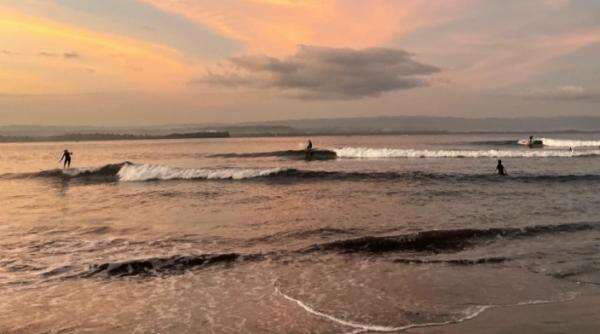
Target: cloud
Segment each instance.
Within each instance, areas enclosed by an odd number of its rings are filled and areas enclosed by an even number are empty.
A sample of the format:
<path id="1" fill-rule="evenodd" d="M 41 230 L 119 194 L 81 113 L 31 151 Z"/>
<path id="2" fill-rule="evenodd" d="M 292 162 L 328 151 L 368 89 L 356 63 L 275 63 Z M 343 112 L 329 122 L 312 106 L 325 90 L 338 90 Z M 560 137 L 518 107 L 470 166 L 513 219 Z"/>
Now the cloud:
<path id="1" fill-rule="evenodd" d="M 378 0 L 359 1 L 337 0 L 217 0 L 140 0 L 164 11 L 174 13 L 245 45 L 248 51 L 280 56 L 293 52 L 298 44 L 325 45 L 336 47 L 349 47 L 360 48 L 377 46 L 387 44 L 399 35 L 403 35 L 417 28 L 453 19 L 462 15 L 462 8 L 473 0 L 432 1 L 428 0 L 412 0 L 400 1 Z"/>
<path id="2" fill-rule="evenodd" d="M 534 89 L 528 91 L 521 95 L 522 97 L 530 99 L 552 100 L 559 101 L 587 101 L 600 102 L 600 91 L 596 90 L 591 90 L 581 86 L 566 85 L 568 86 L 561 86 L 552 88 Z"/>
<path id="3" fill-rule="evenodd" d="M 289 94 L 293 97 L 305 99 L 355 99 L 378 96 L 386 92 L 409 89 L 428 85 L 427 76 L 440 72 L 440 68 L 415 61 L 410 53 L 399 49 L 379 48 L 355 49 L 322 47 L 299 45 L 295 54 L 282 58 L 263 56 L 245 56 L 229 58 L 229 64 L 216 72 L 211 70 L 204 76 L 189 83 L 194 84 L 206 84 L 214 86 L 273 89 Z"/>
<path id="4" fill-rule="evenodd" d="M 197 70 L 197 59 L 192 59 L 178 50 L 166 45 L 114 33 L 109 33 L 45 18 L 41 15 L 31 16 L 24 11 L 5 9 L 0 4 L 0 49 L 19 50 L 20 58 L 7 64 L 8 59 L 0 53 L 0 69 L 0 91 L 7 93 L 24 93 L 69 94 L 114 91 L 158 91 L 162 93 L 182 90 Z M 92 68 L 96 71 L 93 76 L 81 69 Z M 141 71 L 132 70 L 132 65 L 137 66 Z"/>
<path id="5" fill-rule="evenodd" d="M 38 55 L 45 57 L 62 57 L 66 59 L 74 59 L 79 58 L 82 56 L 81 55 L 75 52 L 65 52 L 61 54 L 59 53 L 47 52 L 43 51 L 45 52 L 40 52 Z"/>
<path id="6" fill-rule="evenodd" d="M 45 52 L 41 52 L 37 55 L 45 57 L 56 57 L 59 55 L 55 53 Z"/>
<path id="7" fill-rule="evenodd" d="M 75 52 L 66 52 L 61 55 L 65 58 L 70 59 L 76 58 L 80 58 L 81 56 L 81 55 Z"/>

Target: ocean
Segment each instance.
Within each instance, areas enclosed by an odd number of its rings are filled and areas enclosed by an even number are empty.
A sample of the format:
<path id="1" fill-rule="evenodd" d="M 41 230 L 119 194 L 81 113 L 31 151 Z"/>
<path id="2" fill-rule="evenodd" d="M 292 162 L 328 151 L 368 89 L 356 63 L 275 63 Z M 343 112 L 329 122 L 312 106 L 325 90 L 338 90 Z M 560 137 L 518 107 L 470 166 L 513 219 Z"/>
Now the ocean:
<path id="1" fill-rule="evenodd" d="M 0 333 L 372 333 L 434 328 L 437 333 L 454 332 L 453 327 L 503 308 L 520 307 L 525 313 L 531 305 L 568 303 L 600 292 L 600 134 L 550 134 L 543 134 L 544 148 L 531 149 L 519 142 L 528 134 L 411 135 L 311 137 L 316 148 L 326 153 L 306 162 L 302 149 L 307 137 L 1 144 L 0 154 Z M 72 169 L 62 170 L 58 162 L 64 148 L 74 152 Z M 494 169 L 501 158 L 508 175 L 499 177 Z"/>

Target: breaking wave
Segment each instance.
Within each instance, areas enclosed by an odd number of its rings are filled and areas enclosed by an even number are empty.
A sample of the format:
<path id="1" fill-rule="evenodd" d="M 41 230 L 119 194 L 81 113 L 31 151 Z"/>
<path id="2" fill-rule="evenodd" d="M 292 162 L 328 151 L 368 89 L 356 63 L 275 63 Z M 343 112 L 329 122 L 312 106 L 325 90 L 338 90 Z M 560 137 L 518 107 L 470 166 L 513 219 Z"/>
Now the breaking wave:
<path id="1" fill-rule="evenodd" d="M 596 147 L 596 148 L 600 147 L 600 141 L 588 140 L 559 139 L 545 138 L 538 138 L 544 143 L 542 144 L 546 147 L 577 148 Z M 517 141 L 517 145 L 523 145 L 525 146 L 529 144 L 529 139 L 521 139 Z"/>
<path id="2" fill-rule="evenodd" d="M 596 150 L 575 151 L 563 150 L 530 150 L 508 149 L 473 150 L 427 150 L 359 147 L 345 147 L 328 150 L 313 150 L 311 159 L 318 160 L 327 160 L 339 158 L 354 159 L 375 159 L 398 158 L 533 158 L 556 157 L 579 157 L 600 156 L 600 148 Z M 304 150 L 290 150 L 284 151 L 238 153 L 216 154 L 208 157 L 229 158 L 249 158 L 272 157 L 283 157 L 293 159 L 306 159 L 306 154 Z M 600 141 L 570 141 L 543 139 L 546 146 L 567 147 L 600 147 Z M 486 141 L 470 143 L 476 145 L 489 146 L 512 146 L 519 147 L 522 141 L 510 140 L 502 141 Z"/>
<path id="3" fill-rule="evenodd" d="M 334 150 L 339 158 L 370 159 L 401 158 L 535 158 L 558 157 L 579 157 L 600 156 L 600 150 L 573 151 L 565 150 L 463 150 L 426 150 L 404 149 L 380 148 L 350 147 L 339 148 Z"/>
<path id="4" fill-rule="evenodd" d="M 450 182 L 565 182 L 600 181 L 600 174 L 511 174 L 504 177 L 500 177 L 492 172 L 484 174 L 446 173 L 438 173 L 415 171 L 393 172 L 378 172 L 364 171 L 352 172 L 317 170 L 303 170 L 291 168 L 268 168 L 262 169 L 254 168 L 180 168 L 161 165 L 139 164 L 128 162 L 110 164 L 96 168 L 53 169 L 34 173 L 12 174 L 0 175 L 0 179 L 45 178 L 57 178 L 67 180 L 91 180 L 95 182 L 144 181 L 175 180 L 269 180 L 285 182 L 299 182 L 312 180 L 325 181 L 427 181 Z"/>
<path id="5" fill-rule="evenodd" d="M 96 168 L 82 168 L 54 169 L 31 173 L 11 174 L 0 175 L 0 178 L 7 179 L 44 178 L 77 179 L 104 181 L 135 181 L 168 180 L 221 179 L 229 179 L 236 180 L 256 178 L 277 175 L 294 174 L 297 170 L 284 168 L 257 169 L 237 168 L 213 168 L 189 169 L 158 165 L 142 164 L 137 164 L 129 162 L 122 162 L 124 163 L 110 164 Z"/>
<path id="6" fill-rule="evenodd" d="M 160 180 L 172 180 L 215 179 L 228 179 L 239 180 L 283 174 L 290 171 L 290 169 L 281 168 L 263 169 L 219 168 L 221 169 L 188 169 L 157 165 L 145 165 L 130 164 L 122 166 L 117 174 L 119 181 L 137 181 Z"/>
<path id="7" fill-rule="evenodd" d="M 541 138 L 545 146 L 556 147 L 600 147 L 600 141 L 577 140 L 565 139 L 557 139 L 545 138 Z"/>
<path id="8" fill-rule="evenodd" d="M 106 179 L 116 179 L 118 173 L 123 166 L 134 165 L 130 162 L 127 161 L 122 163 L 110 164 L 95 168 L 79 168 L 57 169 L 46 170 L 38 172 L 17 174 L 9 174 L 1 175 L 0 178 L 13 178 L 17 179 L 24 178 L 34 178 L 38 177 L 47 178 L 64 178 L 62 179 L 81 178 Z"/>

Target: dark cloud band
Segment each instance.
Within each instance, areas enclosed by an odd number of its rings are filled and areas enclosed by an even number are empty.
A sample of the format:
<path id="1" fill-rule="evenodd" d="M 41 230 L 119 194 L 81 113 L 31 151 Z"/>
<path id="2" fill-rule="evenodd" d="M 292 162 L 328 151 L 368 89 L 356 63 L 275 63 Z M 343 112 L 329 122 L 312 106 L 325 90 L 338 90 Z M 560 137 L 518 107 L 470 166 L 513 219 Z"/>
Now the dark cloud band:
<path id="1" fill-rule="evenodd" d="M 385 48 L 354 49 L 318 47 L 301 45 L 295 54 L 284 58 L 278 58 L 266 56 L 246 56 L 230 58 L 228 68 L 217 73 L 210 71 L 204 76 L 190 83 L 195 84 L 205 84 L 232 87 L 245 87 L 274 89 L 286 92 L 294 97 L 306 99 L 354 99 L 377 96 L 386 92 L 429 85 L 425 77 L 439 72 L 440 68 L 415 61 L 410 53 L 402 50 Z"/>

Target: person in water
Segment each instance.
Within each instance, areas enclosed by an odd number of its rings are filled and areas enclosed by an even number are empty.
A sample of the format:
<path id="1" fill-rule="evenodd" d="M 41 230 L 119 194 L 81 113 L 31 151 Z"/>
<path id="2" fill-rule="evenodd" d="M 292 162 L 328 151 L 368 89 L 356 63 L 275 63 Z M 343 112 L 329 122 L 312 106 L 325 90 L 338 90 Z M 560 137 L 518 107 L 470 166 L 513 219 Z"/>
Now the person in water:
<path id="1" fill-rule="evenodd" d="M 305 159 L 307 160 L 311 160 L 312 156 L 312 151 L 313 145 L 311 141 L 312 140 L 308 140 L 308 143 L 305 150 Z"/>
<path id="2" fill-rule="evenodd" d="M 498 160 L 497 168 L 496 168 L 498 172 L 499 175 L 506 175 L 505 169 L 503 165 L 502 166 L 502 161 L 500 160 Z"/>
<path id="3" fill-rule="evenodd" d="M 71 156 L 73 153 L 74 152 L 70 152 L 66 149 L 65 149 L 61 158 L 59 161 L 59 162 L 63 162 L 64 159 L 63 169 L 64 168 L 70 168 L 71 160 Z"/>

